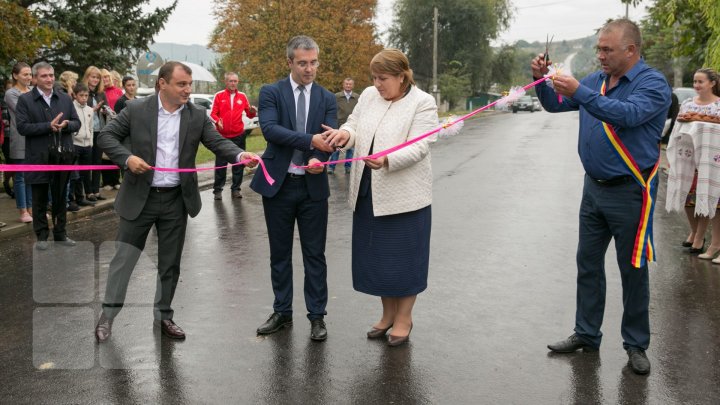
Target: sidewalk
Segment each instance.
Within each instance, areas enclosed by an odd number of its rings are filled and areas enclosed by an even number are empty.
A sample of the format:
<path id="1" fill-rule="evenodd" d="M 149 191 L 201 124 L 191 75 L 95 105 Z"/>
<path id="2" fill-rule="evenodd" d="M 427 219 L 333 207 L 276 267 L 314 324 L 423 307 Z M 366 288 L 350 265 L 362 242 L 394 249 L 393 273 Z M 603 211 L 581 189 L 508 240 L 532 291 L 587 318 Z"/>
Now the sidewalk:
<path id="1" fill-rule="evenodd" d="M 19 236 L 33 233 L 32 223 L 23 223 L 19 222 L 19 212 L 16 206 L 16 201 L 8 196 L 4 191 L 0 191 L 0 222 L 6 223 L 5 227 L 0 228 L 0 240 L 7 240 Z M 118 190 L 101 190 L 101 195 L 107 198 L 108 200 L 98 201 L 96 205 L 92 207 L 82 207 L 78 212 L 67 212 L 67 222 L 72 223 L 88 216 L 97 214 L 112 209 Z M 214 170 L 206 170 L 198 172 L 198 180 L 200 189 L 203 190 L 212 187 L 214 179 Z M 198 165 L 198 167 L 212 167 L 214 162 L 209 162 L 204 164 Z M 246 169 L 246 177 L 248 172 L 252 174 L 254 170 Z"/>

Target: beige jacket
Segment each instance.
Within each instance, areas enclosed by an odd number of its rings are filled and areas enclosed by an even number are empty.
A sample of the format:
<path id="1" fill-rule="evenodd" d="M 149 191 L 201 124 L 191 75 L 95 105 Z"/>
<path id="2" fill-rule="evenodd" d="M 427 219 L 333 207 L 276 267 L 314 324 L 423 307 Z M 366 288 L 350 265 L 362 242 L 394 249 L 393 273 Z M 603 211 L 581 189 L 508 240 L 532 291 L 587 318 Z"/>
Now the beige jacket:
<path id="1" fill-rule="evenodd" d="M 437 107 L 433 97 L 413 86 L 408 94 L 400 100 L 393 102 L 387 101 L 382 98 L 375 87 L 369 87 L 363 91 L 353 112 L 341 129 L 349 131 L 350 135 L 346 148 L 355 147 L 355 156 L 367 156 L 374 138 L 374 152 L 379 152 L 400 144 L 434 129 L 438 127 Z M 431 204 L 432 200 L 432 175 L 430 149 L 430 143 L 436 140 L 435 135 L 387 155 L 388 166 L 381 169 L 372 171 L 372 182 L 373 210 L 375 216 L 391 215 L 418 210 Z M 352 165 L 348 202 L 354 212 L 363 170 L 365 166 L 364 161 L 359 161 Z"/>

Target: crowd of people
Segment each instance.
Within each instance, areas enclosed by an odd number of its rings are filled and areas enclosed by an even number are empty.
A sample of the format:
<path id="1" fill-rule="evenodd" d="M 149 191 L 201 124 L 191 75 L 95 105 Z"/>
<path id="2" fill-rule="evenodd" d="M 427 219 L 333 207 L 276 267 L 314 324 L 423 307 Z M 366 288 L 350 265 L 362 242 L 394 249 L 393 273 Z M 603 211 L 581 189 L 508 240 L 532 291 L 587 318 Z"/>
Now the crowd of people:
<path id="1" fill-rule="evenodd" d="M 62 163 L 100 164 L 103 160 L 122 168 L 126 179 L 115 202 L 119 220 L 117 252 L 110 264 L 103 310 L 94 332 L 99 343 L 111 338 L 113 320 L 123 306 L 128 282 L 152 226 L 158 229 L 158 296 L 154 315 L 164 336 L 184 340 L 185 332 L 173 321 L 172 299 L 178 282 L 187 218 L 198 214 L 200 203 L 196 173 L 155 171 L 151 167 L 192 168 L 200 141 L 216 154 L 219 167 L 231 162 L 256 166 L 261 157 L 244 151 L 242 113 L 258 116 L 267 145 L 262 158 L 273 183 L 258 171 L 251 181 L 251 189 L 261 195 L 270 249 L 270 276 L 274 299 L 273 312 L 257 330 L 261 336 L 275 333 L 293 324 L 293 235 L 297 223 L 303 255 L 305 301 L 311 340 L 324 341 L 329 337 L 325 321 L 328 292 L 325 252 L 328 223 L 329 176 L 336 167 L 321 164 L 337 157 L 340 150 L 351 156 L 353 148 L 364 158 L 345 168 L 349 178 L 348 204 L 353 213 L 351 269 L 354 289 L 381 298 L 378 319 L 367 332 L 368 339 L 385 339 L 390 347 L 407 343 L 413 327 L 413 309 L 418 295 L 427 288 L 430 247 L 432 188 L 430 137 L 380 157 L 375 155 L 439 126 L 435 99 L 417 87 L 407 57 L 397 49 L 384 49 L 373 57 L 368 68 L 374 84 L 357 95 L 352 78 L 344 79 L 342 92 L 333 94 L 315 82 L 321 49 L 311 37 L 297 35 L 288 42 L 286 50 L 288 76 L 261 88 L 257 109 L 237 89 L 238 75 L 229 72 L 225 77 L 226 89 L 216 95 L 211 118 L 189 102 L 193 72 L 178 61 L 161 66 L 154 96 L 133 103 L 135 81 L 91 66 L 80 80 L 68 71 L 60 75 L 60 88 L 56 86 L 51 65 L 40 63 L 31 68 L 20 62 L 13 70 L 14 87 L 5 95 L 11 110 L 11 158 L 18 163 Z M 651 364 L 645 353 L 650 344 L 648 262 L 653 261 L 652 214 L 657 193 L 660 142 L 672 94 L 665 77 L 642 60 L 642 37 L 638 26 L 626 18 L 607 22 L 599 31 L 596 52 L 602 69 L 580 80 L 559 74 L 535 87 L 544 109 L 551 113 L 579 111 L 579 155 L 586 173 L 580 208 L 580 228 L 577 255 L 577 296 L 574 334 L 547 347 L 556 354 L 600 349 L 605 299 L 605 253 L 614 238 L 622 284 L 624 311 L 620 329 L 630 368 L 637 374 L 649 374 Z M 118 171 L 97 171 L 68 176 L 60 172 L 16 174 L 15 189 L 21 222 L 33 222 L 41 250 L 49 232 L 45 213 L 49 193 L 52 199 L 54 241 L 71 246 L 75 243 L 64 233 L 66 199 L 81 207 L 103 198 L 99 186 L 116 187 L 121 183 Z M 720 112 L 720 79 L 715 71 L 703 68 L 695 73 L 696 97 L 681 104 L 678 122 L 700 119 L 713 123 Z M 714 226 L 709 250 L 701 252 L 708 220 L 687 209 L 692 231 L 683 244 L 706 260 L 720 256 L 720 226 Z M 552 61 L 541 53 L 529 63 L 535 80 L 547 75 Z M 227 168 L 215 172 L 214 197 L 221 200 Z M 233 172 L 232 198 L 240 198 L 241 173 Z M 181 138 L 181 121 L 195 129 Z"/>
<path id="2" fill-rule="evenodd" d="M 72 138 L 74 159 L 71 163 L 82 165 L 94 165 L 111 164 L 109 160 L 105 159 L 96 144 L 97 136 L 102 129 L 124 106 L 124 102 L 135 98 L 137 86 L 134 78 L 130 76 L 122 78 L 118 72 L 89 66 L 80 80 L 78 73 L 66 70 L 55 77 L 53 68 L 52 92 L 68 97 L 82 126 L 76 131 L 61 130 L 62 137 L 67 132 Z M 12 67 L 10 80 L 4 94 L 2 106 L 7 119 L 3 149 L 6 162 L 13 164 L 30 163 L 28 154 L 41 152 L 27 150 L 28 137 L 18 129 L 18 104 L 22 95 L 30 93 L 38 84 L 32 69 L 27 63 L 19 62 Z M 66 195 L 55 199 L 64 204 L 67 211 L 78 211 L 82 207 L 95 205 L 97 201 L 106 199 L 101 190 L 118 189 L 121 181 L 120 170 L 95 170 L 91 171 L 74 171 L 68 174 Z M 34 223 L 32 182 L 26 181 L 26 177 L 34 178 L 32 174 L 18 171 L 5 173 L 6 183 L 6 191 L 14 197 L 19 214 L 18 220 L 23 223 Z M 42 201 L 40 197 L 36 196 L 35 200 Z M 59 96 L 58 100 L 68 100 Z M 50 201 L 54 200 L 51 192 Z"/>

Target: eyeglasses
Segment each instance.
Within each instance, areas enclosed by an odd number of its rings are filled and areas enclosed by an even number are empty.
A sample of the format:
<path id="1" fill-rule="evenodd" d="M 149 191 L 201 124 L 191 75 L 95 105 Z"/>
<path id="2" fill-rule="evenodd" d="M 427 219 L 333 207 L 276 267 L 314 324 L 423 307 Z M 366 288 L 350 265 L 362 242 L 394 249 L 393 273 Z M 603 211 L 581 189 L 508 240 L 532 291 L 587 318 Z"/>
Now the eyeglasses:
<path id="1" fill-rule="evenodd" d="M 307 68 L 309 66 L 313 68 L 316 68 L 320 66 L 320 62 L 318 60 L 314 60 L 310 62 L 303 61 L 297 62 L 293 62 L 294 64 L 303 69 Z"/>

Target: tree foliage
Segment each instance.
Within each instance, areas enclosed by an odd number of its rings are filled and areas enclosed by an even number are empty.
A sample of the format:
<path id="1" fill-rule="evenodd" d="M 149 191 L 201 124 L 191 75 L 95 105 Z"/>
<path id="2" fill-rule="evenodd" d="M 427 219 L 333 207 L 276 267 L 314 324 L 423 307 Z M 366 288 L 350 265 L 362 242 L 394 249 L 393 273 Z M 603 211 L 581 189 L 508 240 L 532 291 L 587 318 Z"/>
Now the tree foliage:
<path id="1" fill-rule="evenodd" d="M 177 4 L 177 0 L 166 8 L 158 8 L 147 14 L 143 12 L 142 6 L 150 0 L 129 0 L 117 1 L 95 0 L 79 0 L 45 1 L 27 0 L 23 3 L 35 3 L 34 12 L 43 25 L 60 31 L 65 34 L 65 40 L 42 50 L 42 58 L 52 64 L 57 71 L 68 70 L 81 72 L 89 65 L 115 69 L 122 72 L 129 70 L 140 52 L 146 50 L 154 35 L 160 31 Z"/>
<path id="2" fill-rule="evenodd" d="M 494 81 L 491 77 L 493 52 L 490 46 L 490 41 L 496 38 L 499 33 L 508 26 L 511 15 L 511 2 L 507 0 L 397 0 L 395 7 L 396 20 L 394 26 L 390 31 L 390 42 L 407 53 L 418 81 L 428 83 L 432 75 L 433 35 L 433 9 L 436 5 L 439 11 L 438 24 L 438 73 L 441 74 L 450 68 L 450 61 L 458 61 L 466 68 L 470 75 L 471 87 L 473 91 L 484 90 Z"/>
<path id="3" fill-rule="evenodd" d="M 10 77 L 11 67 L 16 61 L 34 61 L 39 55 L 39 50 L 44 47 L 48 47 L 54 42 L 64 39 L 57 31 L 46 26 L 42 26 L 32 13 L 17 3 L 2 0 L 0 6 L 0 43 L 0 77 Z"/>
<path id="4" fill-rule="evenodd" d="M 686 67 L 683 82 L 689 82 L 694 71 L 701 67 L 712 67 L 720 70 L 720 4 L 715 0 L 657 0 L 648 9 L 649 13 L 642 23 L 645 46 L 644 54 L 649 63 L 663 71 L 671 80 L 674 76 L 672 58 L 680 58 L 682 66 Z"/>
<path id="5" fill-rule="evenodd" d="M 271 83 L 289 74 L 286 59 L 286 45 L 289 39 L 297 35 L 307 35 L 315 39 L 320 48 L 320 65 L 317 80 L 320 84 L 332 90 L 340 90 L 343 78 L 350 76 L 355 79 L 356 87 L 360 89 L 370 84 L 369 73 L 369 61 L 383 47 L 377 43 L 373 19 L 378 0 L 274 0 L 216 0 L 217 25 L 210 42 L 210 47 L 223 54 L 222 63 L 224 69 L 239 72 L 240 80 L 252 83 Z"/>

